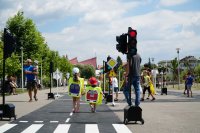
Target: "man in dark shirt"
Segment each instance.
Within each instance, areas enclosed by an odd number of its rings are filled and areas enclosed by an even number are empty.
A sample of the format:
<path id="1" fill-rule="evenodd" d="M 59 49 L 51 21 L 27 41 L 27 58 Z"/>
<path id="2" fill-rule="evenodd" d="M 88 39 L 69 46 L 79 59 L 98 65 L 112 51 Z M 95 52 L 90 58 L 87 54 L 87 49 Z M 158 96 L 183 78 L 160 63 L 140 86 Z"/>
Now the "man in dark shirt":
<path id="1" fill-rule="evenodd" d="M 127 63 L 126 71 L 126 75 L 127 77 L 129 73 L 130 74 L 129 77 L 130 79 L 131 77 L 131 81 L 130 85 L 133 85 L 135 90 L 135 106 L 139 106 L 140 102 L 140 87 L 139 89 L 140 83 L 140 70 L 141 58 L 139 54 L 135 54 L 137 55 L 134 55 L 130 58 L 132 58 L 132 61 L 130 65 L 131 65 L 131 72 L 129 69 L 129 60 Z M 130 86 L 129 86 L 128 82 L 127 82 L 124 88 L 124 94 L 128 104 L 129 104 L 130 107 L 132 104 L 129 94 L 130 93 L 129 90 Z"/>

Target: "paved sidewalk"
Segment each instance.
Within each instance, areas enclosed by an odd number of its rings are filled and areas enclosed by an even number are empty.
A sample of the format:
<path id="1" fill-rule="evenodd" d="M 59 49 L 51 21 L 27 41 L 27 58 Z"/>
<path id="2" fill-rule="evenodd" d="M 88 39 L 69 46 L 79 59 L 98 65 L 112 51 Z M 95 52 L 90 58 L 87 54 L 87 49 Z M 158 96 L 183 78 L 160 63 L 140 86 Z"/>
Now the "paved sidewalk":
<path id="1" fill-rule="evenodd" d="M 135 133 L 189 133 L 199 133 L 200 129 L 200 91 L 193 91 L 193 97 L 186 97 L 186 95 L 183 95 L 183 90 L 172 90 L 168 89 L 168 95 L 160 95 L 160 91 L 158 89 L 158 95 L 154 96 L 157 98 L 156 99 L 155 101 L 147 100 L 143 101 L 140 106 L 143 110 L 142 114 L 144 121 L 145 121 L 143 126 L 139 121 L 136 125 L 134 122 L 129 122 L 127 126 Z M 119 95 L 119 100 L 113 108 L 112 104 L 109 105 L 109 106 L 121 120 L 123 123 L 124 117 L 124 115 L 123 108 L 128 105 L 125 102 L 123 93 L 122 93 L 120 94 Z M 134 98 L 134 96 L 132 93 L 132 97 Z M 134 104 L 134 99 L 133 102 Z"/>
<path id="2" fill-rule="evenodd" d="M 50 91 L 50 89 L 41 89 L 43 90 L 38 90 L 38 95 L 37 93 L 38 101 L 33 100 L 32 102 L 29 102 L 29 98 L 28 93 L 24 93 L 16 95 L 10 95 L 5 97 L 5 102 L 6 104 L 11 103 L 14 105 L 15 105 L 15 113 L 17 116 L 17 118 L 19 118 L 44 106 L 52 102 L 53 100 L 54 99 L 49 99 L 48 101 L 48 95 L 47 95 Z M 58 94 L 63 94 L 67 92 L 67 89 L 64 87 L 60 87 L 58 88 L 53 88 L 51 92 L 57 94 L 58 91 Z M 6 120 L 0 121 L 0 125 L 2 125 L 9 122 L 10 121 L 6 118 L 3 118 Z M 13 117 L 12 120 L 14 119 Z M 2 98 L 1 96 L 0 98 Z"/>

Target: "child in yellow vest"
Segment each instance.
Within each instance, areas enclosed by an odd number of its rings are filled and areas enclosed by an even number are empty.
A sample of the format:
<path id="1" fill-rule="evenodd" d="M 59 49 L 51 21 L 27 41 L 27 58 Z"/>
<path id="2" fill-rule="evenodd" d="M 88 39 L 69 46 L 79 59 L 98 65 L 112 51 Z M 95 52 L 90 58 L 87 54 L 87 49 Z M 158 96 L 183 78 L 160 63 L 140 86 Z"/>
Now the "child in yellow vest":
<path id="1" fill-rule="evenodd" d="M 143 72 L 144 76 L 144 81 L 143 85 L 144 87 L 143 91 L 143 95 L 141 99 L 141 101 L 145 101 L 144 100 L 145 95 L 146 89 L 152 97 L 152 101 L 156 99 L 155 98 L 152 93 L 150 89 L 151 81 L 150 76 L 149 78 L 148 73 L 146 70 Z"/>
<path id="2" fill-rule="evenodd" d="M 103 97 L 103 93 L 101 88 L 96 86 L 98 85 L 98 83 L 97 79 L 95 77 L 91 77 L 89 80 L 89 82 L 90 86 L 86 87 L 86 94 L 85 96 L 86 102 L 89 102 L 91 108 L 91 112 L 94 112 L 92 113 L 96 112 L 96 106 L 102 104 Z"/>
<path id="3" fill-rule="evenodd" d="M 68 92 L 69 96 L 71 96 L 73 99 L 73 110 L 72 108 L 73 113 L 79 112 L 80 104 L 80 99 L 81 95 L 84 91 L 84 79 L 79 77 L 79 70 L 76 66 L 74 69 L 73 67 L 72 74 L 73 72 L 73 77 L 70 77 L 69 80 L 69 86 L 68 90 L 69 88 Z"/>

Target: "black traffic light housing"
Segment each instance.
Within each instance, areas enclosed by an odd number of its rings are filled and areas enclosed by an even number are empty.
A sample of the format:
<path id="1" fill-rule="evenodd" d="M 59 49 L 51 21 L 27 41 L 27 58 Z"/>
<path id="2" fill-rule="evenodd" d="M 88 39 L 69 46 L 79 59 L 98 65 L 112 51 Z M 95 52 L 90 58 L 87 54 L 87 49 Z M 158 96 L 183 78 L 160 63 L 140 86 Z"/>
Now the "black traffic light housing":
<path id="1" fill-rule="evenodd" d="M 109 55 L 107 58 L 107 62 L 105 62 L 105 71 L 104 72 L 106 73 L 110 71 L 111 69 L 107 64 L 107 63 L 111 58 Z"/>
<path id="2" fill-rule="evenodd" d="M 128 53 L 127 52 L 127 34 L 123 34 L 119 36 L 116 36 L 116 41 L 119 43 L 116 45 L 116 49 L 120 52 L 124 54 Z"/>
<path id="3" fill-rule="evenodd" d="M 133 29 L 130 26 L 128 29 L 128 33 L 125 34 L 125 33 L 119 36 L 116 36 L 116 41 L 119 43 L 116 45 L 116 49 L 120 52 L 124 54 L 127 54 L 128 56 L 132 56 L 137 54 L 137 31 Z M 128 36 L 128 40 L 127 42 L 127 38 Z"/>
<path id="4" fill-rule="evenodd" d="M 133 29 L 130 27 L 128 29 L 128 52 L 132 57 L 132 55 L 136 55 L 137 53 L 137 31 Z"/>
<path id="5" fill-rule="evenodd" d="M 15 36 L 8 32 L 8 31 L 5 27 L 4 30 L 4 39 L 3 37 L 4 41 L 4 57 L 5 59 L 11 56 L 11 54 L 15 51 L 16 47 L 16 40 Z"/>

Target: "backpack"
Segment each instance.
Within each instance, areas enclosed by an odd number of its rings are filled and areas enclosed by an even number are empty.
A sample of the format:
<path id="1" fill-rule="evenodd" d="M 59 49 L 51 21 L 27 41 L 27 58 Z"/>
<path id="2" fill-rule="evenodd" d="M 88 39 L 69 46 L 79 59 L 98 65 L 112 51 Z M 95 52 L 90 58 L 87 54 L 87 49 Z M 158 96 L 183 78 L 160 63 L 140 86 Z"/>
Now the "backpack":
<path id="1" fill-rule="evenodd" d="M 87 90 L 86 97 L 86 101 L 92 103 L 96 103 L 98 100 L 98 94 L 97 90 L 89 90 L 88 92 Z"/>
<path id="2" fill-rule="evenodd" d="M 71 83 L 73 84 L 70 84 L 69 90 L 69 94 L 70 96 L 79 97 L 80 93 L 80 85 L 75 83 Z"/>

